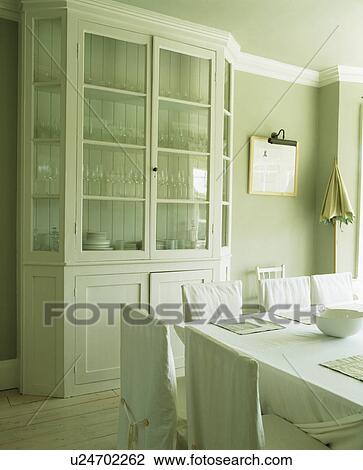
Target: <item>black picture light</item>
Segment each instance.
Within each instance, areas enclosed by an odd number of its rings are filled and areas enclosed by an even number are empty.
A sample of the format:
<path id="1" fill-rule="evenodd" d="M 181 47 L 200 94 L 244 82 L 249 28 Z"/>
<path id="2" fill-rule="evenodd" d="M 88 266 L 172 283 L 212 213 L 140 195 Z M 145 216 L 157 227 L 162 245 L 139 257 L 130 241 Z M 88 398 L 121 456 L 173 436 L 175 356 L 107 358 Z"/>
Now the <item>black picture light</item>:
<path id="1" fill-rule="evenodd" d="M 285 139 L 285 131 L 284 129 L 280 129 L 278 133 L 274 132 L 272 133 L 270 138 L 268 138 L 268 143 L 273 144 L 284 145 L 293 146 L 297 147 L 297 142 L 298 141 Z M 282 133 L 282 137 L 280 137 L 281 132 Z"/>

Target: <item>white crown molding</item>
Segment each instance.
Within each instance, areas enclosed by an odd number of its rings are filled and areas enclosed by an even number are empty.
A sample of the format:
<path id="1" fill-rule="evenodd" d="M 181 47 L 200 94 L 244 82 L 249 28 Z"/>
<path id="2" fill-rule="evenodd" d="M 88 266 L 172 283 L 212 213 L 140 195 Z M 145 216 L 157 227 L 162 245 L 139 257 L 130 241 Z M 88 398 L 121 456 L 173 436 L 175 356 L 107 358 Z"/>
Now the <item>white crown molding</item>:
<path id="1" fill-rule="evenodd" d="M 343 82 L 358 83 L 363 83 L 363 68 L 361 67 L 356 67 L 340 65 L 338 66 L 339 74 L 339 81 Z"/>
<path id="2" fill-rule="evenodd" d="M 339 75 L 339 66 L 335 66 L 324 70 L 320 72 L 320 87 L 326 86 L 333 83 L 338 82 L 340 78 Z"/>
<path id="3" fill-rule="evenodd" d="M 19 0 L 0 0 L 0 18 L 2 18 L 10 20 L 19 21 L 20 19 L 20 5 Z"/>
<path id="4" fill-rule="evenodd" d="M 311 69 L 305 69 L 301 67 L 281 62 L 271 59 L 263 57 L 242 52 L 241 51 L 235 66 L 237 70 L 267 77 L 304 85 L 319 87 L 319 72 Z"/>
<path id="5" fill-rule="evenodd" d="M 363 67 L 355 67 L 342 65 L 338 65 L 327 69 L 320 72 L 320 87 L 325 86 L 336 82 L 363 83 Z"/>

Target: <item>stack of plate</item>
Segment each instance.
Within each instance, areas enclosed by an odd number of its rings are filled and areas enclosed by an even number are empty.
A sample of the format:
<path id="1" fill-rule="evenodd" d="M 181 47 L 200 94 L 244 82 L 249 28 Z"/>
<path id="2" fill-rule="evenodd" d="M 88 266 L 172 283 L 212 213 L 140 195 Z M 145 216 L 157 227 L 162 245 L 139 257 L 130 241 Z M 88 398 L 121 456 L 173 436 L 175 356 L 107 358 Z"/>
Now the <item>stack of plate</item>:
<path id="1" fill-rule="evenodd" d="M 107 236 L 106 232 L 88 232 L 86 238 L 83 242 L 83 250 L 98 251 L 106 251 L 113 250 L 113 247 L 111 245 L 111 241 L 106 238 Z"/>

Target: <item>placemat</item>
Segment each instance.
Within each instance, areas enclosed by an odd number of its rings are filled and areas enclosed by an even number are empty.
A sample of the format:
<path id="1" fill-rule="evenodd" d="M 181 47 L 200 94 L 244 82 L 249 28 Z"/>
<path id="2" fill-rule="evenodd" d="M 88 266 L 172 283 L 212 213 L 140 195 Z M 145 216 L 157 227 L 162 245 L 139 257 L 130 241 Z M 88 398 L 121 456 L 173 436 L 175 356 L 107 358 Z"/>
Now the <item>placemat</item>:
<path id="1" fill-rule="evenodd" d="M 253 319 L 251 318 L 239 323 L 229 323 L 225 322 L 213 323 L 215 325 L 237 334 L 242 335 L 271 331 L 283 329 L 285 328 L 284 326 L 260 319 Z"/>
<path id="2" fill-rule="evenodd" d="M 363 355 L 357 355 L 338 359 L 324 363 L 320 364 L 321 365 L 328 368 L 336 371 L 353 378 L 359 380 L 363 382 Z"/>

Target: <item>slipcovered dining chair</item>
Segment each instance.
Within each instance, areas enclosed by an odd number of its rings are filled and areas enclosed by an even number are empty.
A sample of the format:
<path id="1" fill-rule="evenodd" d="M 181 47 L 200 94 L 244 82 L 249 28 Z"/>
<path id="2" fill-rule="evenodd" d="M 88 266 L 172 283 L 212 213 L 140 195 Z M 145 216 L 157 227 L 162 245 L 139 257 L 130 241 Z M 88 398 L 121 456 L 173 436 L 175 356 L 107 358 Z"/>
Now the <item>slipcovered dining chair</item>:
<path id="1" fill-rule="evenodd" d="M 317 450 L 328 449 L 321 442 L 316 440 L 287 421 L 275 415 L 261 415 L 259 396 L 259 371 L 258 362 L 235 349 L 229 347 L 202 332 L 200 328 L 187 325 L 186 330 L 186 367 L 188 445 L 190 449 L 219 450 L 257 449 L 280 450 L 296 449 Z"/>
<path id="2" fill-rule="evenodd" d="M 238 280 L 236 281 L 230 281 L 194 284 L 182 285 L 182 291 L 184 310 L 184 321 L 189 322 L 195 320 L 205 319 L 207 322 L 219 320 L 219 316 L 232 316 L 237 319 L 242 313 L 242 282 Z"/>
<path id="3" fill-rule="evenodd" d="M 129 315 L 133 320 L 133 324 L 126 323 L 124 314 L 122 315 L 121 330 L 121 397 L 118 448 L 123 449 L 135 449 L 144 450 L 151 449 L 166 450 L 175 449 L 177 444 L 180 448 L 186 448 L 186 435 L 185 410 L 178 410 L 177 406 L 186 402 L 180 396 L 177 400 L 177 383 L 173 356 L 171 348 L 169 328 L 165 325 L 150 324 L 148 315 L 142 311 L 132 310 Z"/>
<path id="4" fill-rule="evenodd" d="M 276 279 L 267 279 L 259 281 L 259 303 L 267 311 L 273 312 L 276 316 L 291 317 L 293 320 L 294 314 L 294 306 L 297 305 L 300 307 L 300 311 L 304 311 L 309 312 L 311 308 L 310 287 L 310 276 L 298 276 L 300 277 L 295 277 Z M 271 310 L 277 305 L 285 306 L 278 310 Z M 290 309 L 286 307 L 290 305 Z"/>
<path id="5" fill-rule="evenodd" d="M 311 293 L 312 303 L 317 304 L 322 304 L 326 306 L 335 306 L 346 303 L 351 303 L 356 300 L 353 289 L 352 274 L 349 272 L 317 275 L 311 276 Z"/>

